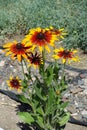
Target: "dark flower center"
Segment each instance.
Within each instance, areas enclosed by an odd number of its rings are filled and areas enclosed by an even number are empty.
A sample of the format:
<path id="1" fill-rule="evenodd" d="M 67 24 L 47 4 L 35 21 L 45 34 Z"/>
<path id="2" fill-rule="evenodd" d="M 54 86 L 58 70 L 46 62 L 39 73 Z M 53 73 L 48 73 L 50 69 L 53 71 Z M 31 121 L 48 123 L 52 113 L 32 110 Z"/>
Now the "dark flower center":
<path id="1" fill-rule="evenodd" d="M 20 43 L 19 42 L 16 46 L 16 49 L 22 49 L 23 47 L 24 46 Z"/>
<path id="2" fill-rule="evenodd" d="M 44 33 L 41 32 L 37 34 L 37 39 L 42 40 L 45 38 Z"/>
<path id="3" fill-rule="evenodd" d="M 63 54 L 64 52 L 64 55 L 69 55 L 70 53 L 70 51 L 64 50 Z"/>
<path id="4" fill-rule="evenodd" d="M 31 63 L 31 64 L 40 65 L 41 63 L 42 56 L 41 58 L 39 54 L 37 54 L 37 51 L 34 55 L 33 52 L 30 57 L 28 57 Z"/>
<path id="5" fill-rule="evenodd" d="M 40 61 L 39 57 L 33 57 L 32 62 L 32 63 L 36 63 Z"/>
<path id="6" fill-rule="evenodd" d="M 11 82 L 12 87 L 14 87 L 18 88 L 20 86 L 19 81 L 18 81 L 15 79 L 14 78 Z"/>

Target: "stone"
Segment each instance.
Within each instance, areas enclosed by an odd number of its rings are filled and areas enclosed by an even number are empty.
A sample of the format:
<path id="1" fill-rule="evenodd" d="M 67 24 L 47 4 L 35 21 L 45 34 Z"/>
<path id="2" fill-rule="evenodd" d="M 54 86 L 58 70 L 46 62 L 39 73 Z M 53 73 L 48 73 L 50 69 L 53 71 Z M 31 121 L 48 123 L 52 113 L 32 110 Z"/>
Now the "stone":
<path id="1" fill-rule="evenodd" d="M 83 85 L 78 86 L 83 89 L 86 89 L 87 87 L 87 86 Z"/>
<path id="2" fill-rule="evenodd" d="M 0 54 L 4 54 L 4 52 L 1 48 L 0 50 Z"/>
<path id="3" fill-rule="evenodd" d="M 70 92 L 74 94 L 78 94 L 76 93 L 81 92 L 83 91 L 83 89 L 79 87 L 80 88 L 71 89 Z"/>
<path id="4" fill-rule="evenodd" d="M 83 115 L 85 116 L 82 116 L 82 120 L 85 122 L 87 122 L 87 115 Z"/>
<path id="5" fill-rule="evenodd" d="M 84 85 L 84 80 L 80 79 L 82 80 L 78 80 L 78 85 L 81 86 L 79 85 Z"/>
<path id="6" fill-rule="evenodd" d="M 5 130 L 1 128 L 0 128 L 0 130 Z"/>
<path id="7" fill-rule="evenodd" d="M 87 89 L 87 79 L 84 79 L 84 84 L 86 87 Z"/>
<path id="8" fill-rule="evenodd" d="M 65 93 L 63 97 L 65 98 L 69 98 L 71 94 L 69 93 Z"/>
<path id="9" fill-rule="evenodd" d="M 76 107 L 78 107 L 78 102 L 76 101 L 74 101 Z"/>
<path id="10" fill-rule="evenodd" d="M 86 89 L 82 92 L 85 94 L 87 94 L 87 89 Z"/>
<path id="11" fill-rule="evenodd" d="M 81 99 L 85 96 L 83 92 L 83 94 L 79 93 L 78 94 L 77 96 L 80 100 Z"/>
<path id="12" fill-rule="evenodd" d="M 69 106 L 68 106 L 67 110 L 71 113 L 76 113 L 76 109 L 75 105 L 71 105 Z"/>
<path id="13" fill-rule="evenodd" d="M 81 113 L 84 117 L 84 115 L 87 116 L 87 110 L 83 110 L 82 112 L 81 110 Z"/>
<path id="14" fill-rule="evenodd" d="M 82 79 L 87 77 L 87 74 L 83 73 L 84 74 L 80 74 L 80 78 L 82 78 Z"/>
<path id="15" fill-rule="evenodd" d="M 5 63 L 5 61 L 3 60 L 1 61 L 0 62 L 0 67 L 3 67 Z"/>

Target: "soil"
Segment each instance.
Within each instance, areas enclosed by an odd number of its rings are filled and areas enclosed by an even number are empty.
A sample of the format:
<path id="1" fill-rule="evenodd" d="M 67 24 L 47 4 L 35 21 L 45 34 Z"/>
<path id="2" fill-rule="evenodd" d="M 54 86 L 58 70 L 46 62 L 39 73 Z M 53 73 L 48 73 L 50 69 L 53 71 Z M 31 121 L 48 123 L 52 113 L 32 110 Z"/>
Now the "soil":
<path id="1" fill-rule="evenodd" d="M 25 129 L 24 125 L 22 125 L 20 120 L 17 114 L 18 108 L 19 105 L 20 107 L 20 103 L 15 101 L 8 96 L 1 93 L 0 94 L 0 128 L 3 128 L 5 130 L 30 130 L 26 127 Z M 77 63 L 73 63 L 69 66 L 80 71 L 84 71 L 86 70 L 87 72 L 87 54 L 84 54 L 83 51 L 79 50 L 78 53 L 79 56 L 81 60 L 79 60 L 81 61 Z M 67 124 L 65 128 L 65 130 L 87 130 L 87 127 L 77 125 L 68 123 Z M 23 39 L 23 35 L 19 35 L 21 36 L 16 36 L 9 38 L 5 38 L 0 41 L 0 45 L 1 47 L 4 43 L 15 40 L 19 41 Z"/>

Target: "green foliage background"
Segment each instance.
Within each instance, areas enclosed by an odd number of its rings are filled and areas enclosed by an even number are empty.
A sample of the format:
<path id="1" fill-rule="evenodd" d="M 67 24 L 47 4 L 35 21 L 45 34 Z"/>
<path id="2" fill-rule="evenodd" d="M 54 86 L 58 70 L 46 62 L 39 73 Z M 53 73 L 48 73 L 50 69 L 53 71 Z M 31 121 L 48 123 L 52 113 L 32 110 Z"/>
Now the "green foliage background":
<path id="1" fill-rule="evenodd" d="M 31 28 L 40 26 L 41 27 L 45 27 L 54 26 L 57 28 L 65 27 L 65 29 L 68 33 L 68 35 L 65 40 L 65 46 L 70 48 L 73 47 L 79 47 L 87 51 L 87 0 L 0 0 L 0 35 L 3 36 L 1 35 L 19 34 L 23 33 L 25 34 L 29 32 L 27 31 Z"/>

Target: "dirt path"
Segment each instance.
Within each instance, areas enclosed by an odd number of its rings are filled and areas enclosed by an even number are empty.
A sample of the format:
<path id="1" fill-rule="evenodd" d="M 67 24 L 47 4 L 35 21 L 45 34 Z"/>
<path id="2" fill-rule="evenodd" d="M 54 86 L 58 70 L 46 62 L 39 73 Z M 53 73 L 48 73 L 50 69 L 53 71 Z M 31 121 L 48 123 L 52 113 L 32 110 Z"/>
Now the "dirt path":
<path id="1" fill-rule="evenodd" d="M 20 104 L 15 101 L 11 99 L 7 96 L 3 94 L 0 93 L 0 127 L 4 129 L 5 130 L 20 130 L 20 129 L 17 125 L 18 122 L 20 121 L 17 115 L 16 109 L 17 111 L 17 105 L 18 105 Z"/>

